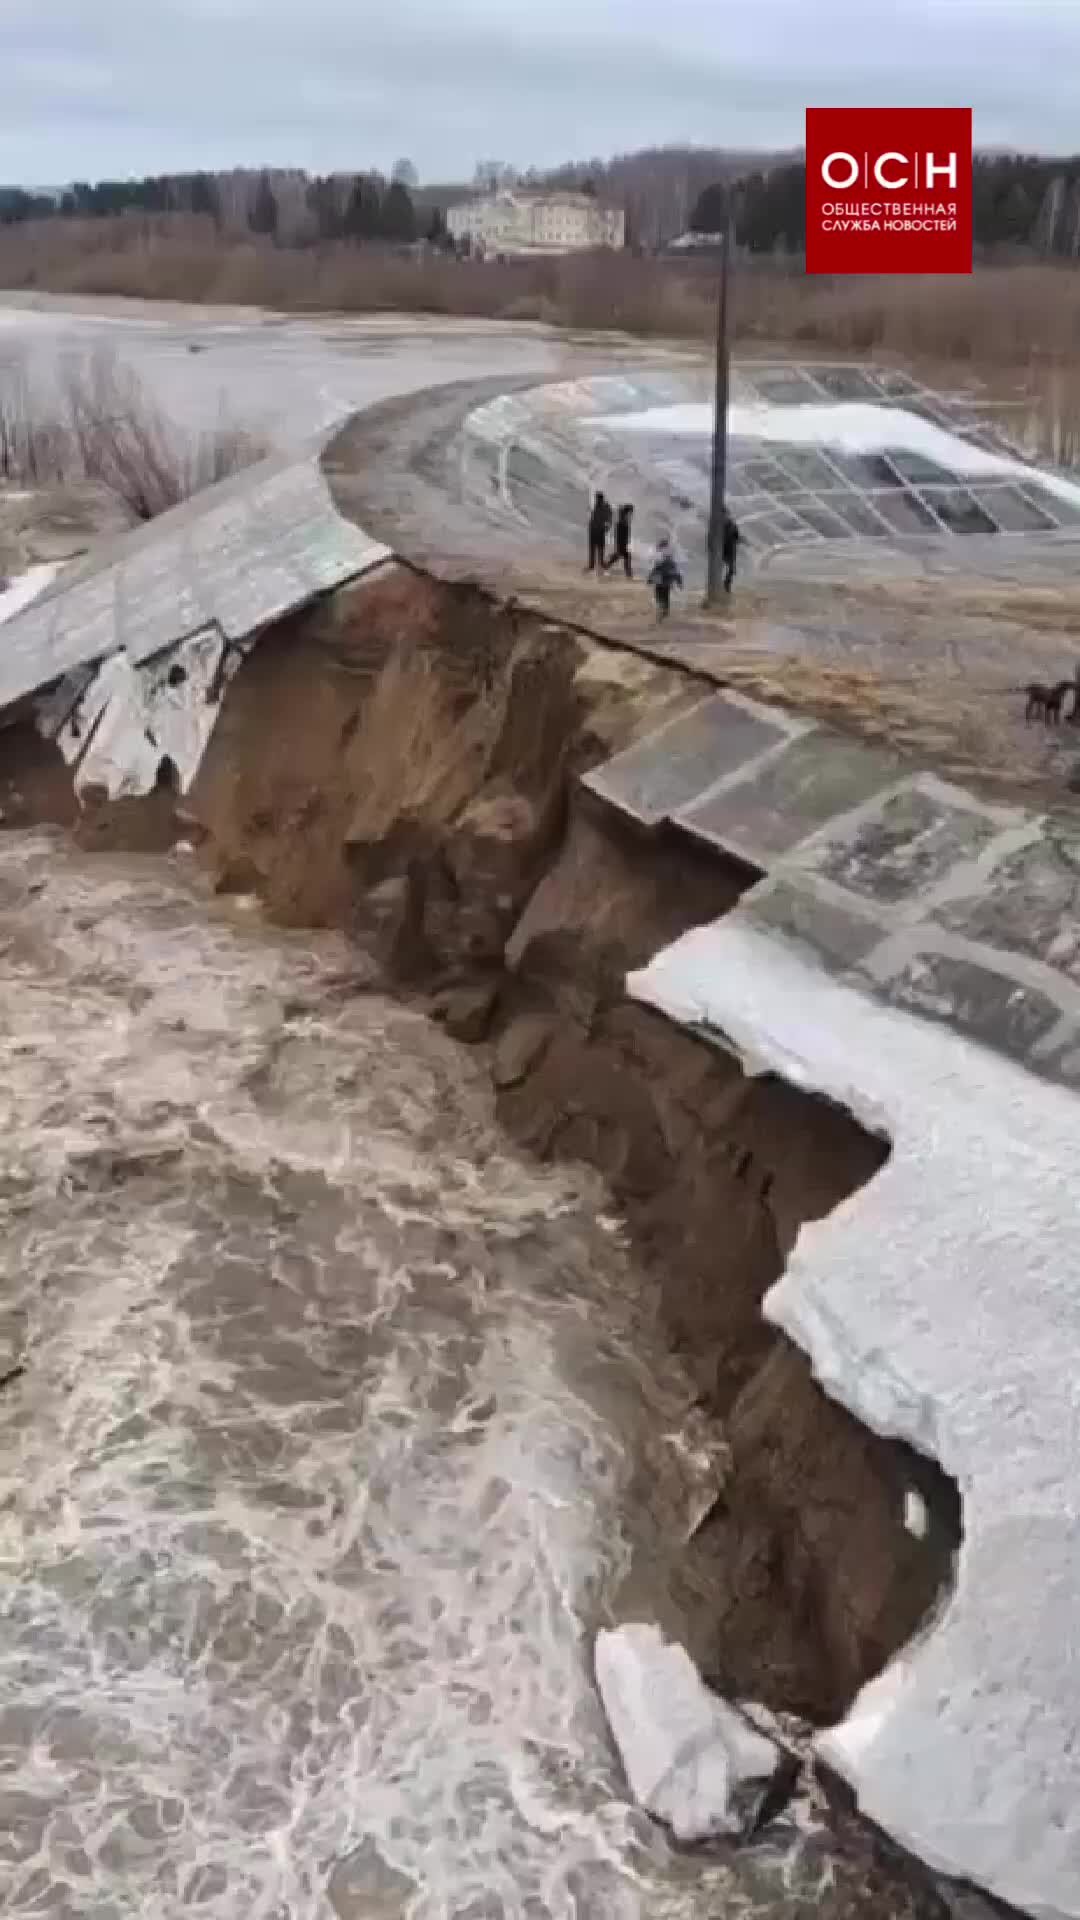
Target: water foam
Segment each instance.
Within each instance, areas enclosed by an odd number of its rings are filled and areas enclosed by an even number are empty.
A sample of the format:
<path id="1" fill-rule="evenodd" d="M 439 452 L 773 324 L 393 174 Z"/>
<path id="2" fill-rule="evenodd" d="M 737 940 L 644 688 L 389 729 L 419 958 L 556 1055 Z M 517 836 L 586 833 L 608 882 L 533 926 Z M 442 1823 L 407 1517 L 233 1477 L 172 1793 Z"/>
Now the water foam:
<path id="1" fill-rule="evenodd" d="M 0 841 L 0 1058 L 5 1099 L 0 1188 L 8 1229 L 0 1344 L 25 1359 L 26 1375 L 0 1395 L 0 1848 L 7 1913 L 326 1920 L 333 1916 L 541 1916 L 687 1914 L 732 1883 L 731 1864 L 678 1863 L 628 1801 L 592 1683 L 591 1636 L 629 1554 L 627 1491 L 646 1454 L 642 1434 L 680 1433 L 686 1383 L 663 1355 L 640 1284 L 587 1176 L 528 1169 L 504 1153 L 488 1124 L 483 1090 L 442 1034 L 375 995 L 347 998 L 332 986 L 344 954 L 336 941 L 271 935 L 202 897 L 195 880 L 139 860 L 81 861 L 46 835 Z"/>

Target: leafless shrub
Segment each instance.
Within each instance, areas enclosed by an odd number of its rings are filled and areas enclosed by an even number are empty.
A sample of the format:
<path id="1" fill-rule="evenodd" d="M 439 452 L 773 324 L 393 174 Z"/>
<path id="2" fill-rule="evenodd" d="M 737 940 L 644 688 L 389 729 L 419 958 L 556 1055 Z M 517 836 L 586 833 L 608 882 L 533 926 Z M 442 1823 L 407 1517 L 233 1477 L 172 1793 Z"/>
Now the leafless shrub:
<path id="1" fill-rule="evenodd" d="M 122 499 L 134 518 L 147 521 L 209 485 L 251 464 L 266 453 L 267 447 L 254 436 L 222 420 L 212 431 L 192 433 L 179 428 L 156 407 L 136 375 L 105 351 L 64 370 L 55 398 L 32 385 L 24 363 L 16 361 L 0 368 L 0 477 L 14 483 L 36 485 L 94 482 Z"/>
<path id="2" fill-rule="evenodd" d="M 68 373 L 64 385 L 65 417 L 69 423 L 81 476 L 102 485 L 122 499 L 135 517 L 148 521 L 206 486 L 250 464 L 265 451 L 252 437 L 224 423 L 210 433 L 188 434 L 177 428 L 153 403 L 137 377 L 107 353 L 99 353 Z"/>
<path id="3" fill-rule="evenodd" d="M 70 444 L 61 419 L 41 404 L 32 387 L 23 360 L 15 359 L 0 366 L 0 480 L 17 485 L 49 485 L 62 479 L 70 454 Z"/>

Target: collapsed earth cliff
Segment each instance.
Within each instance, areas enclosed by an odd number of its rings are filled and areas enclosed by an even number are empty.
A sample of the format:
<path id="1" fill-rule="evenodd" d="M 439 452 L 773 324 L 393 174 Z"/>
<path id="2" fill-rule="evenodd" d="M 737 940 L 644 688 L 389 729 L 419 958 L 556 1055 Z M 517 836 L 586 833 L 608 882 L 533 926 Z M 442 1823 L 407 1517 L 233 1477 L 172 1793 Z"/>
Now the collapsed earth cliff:
<path id="1" fill-rule="evenodd" d="M 665 1327 L 731 1457 L 720 1498 L 691 1540 L 672 1538 L 681 1634 L 717 1685 L 822 1723 L 840 1717 L 862 1684 L 922 1625 L 947 1581 L 960 1530 L 957 1492 L 933 1465 L 870 1434 L 820 1392 L 803 1357 L 759 1312 L 804 1223 L 827 1214 L 878 1171 L 889 1151 L 840 1110 L 771 1078 L 748 1078 L 733 1058 L 627 1000 L 624 977 L 690 926 L 723 915 L 758 875 L 669 833 L 635 833 L 582 791 L 575 776 L 694 700 L 689 677 L 577 637 L 464 587 L 448 588 L 395 564 L 268 632 L 237 674 L 191 795 L 75 809 L 67 773 L 27 722 L 9 733 L 5 816 L 71 825 L 83 844 L 151 848 L 191 840 L 221 892 L 258 895 L 274 920 L 295 927 L 344 926 L 379 964 L 379 983 L 416 1000 L 489 1064 L 498 1118 L 517 1143 L 540 1156 L 583 1159 L 601 1172 L 659 1296 Z M 904 1525 L 912 1489 L 930 1517 L 922 1538 Z M 627 1606 L 648 1582 L 647 1566 L 629 1576 Z"/>

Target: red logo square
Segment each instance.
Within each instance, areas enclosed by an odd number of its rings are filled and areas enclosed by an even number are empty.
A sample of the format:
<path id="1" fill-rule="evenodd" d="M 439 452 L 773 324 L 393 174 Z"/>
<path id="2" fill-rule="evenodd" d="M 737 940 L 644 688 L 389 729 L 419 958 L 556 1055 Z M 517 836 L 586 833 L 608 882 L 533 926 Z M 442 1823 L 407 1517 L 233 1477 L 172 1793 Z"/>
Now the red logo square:
<path id="1" fill-rule="evenodd" d="M 968 108 L 915 109 L 809 108 L 806 112 L 806 271 L 817 274 L 969 274 L 972 270 L 972 111 Z"/>

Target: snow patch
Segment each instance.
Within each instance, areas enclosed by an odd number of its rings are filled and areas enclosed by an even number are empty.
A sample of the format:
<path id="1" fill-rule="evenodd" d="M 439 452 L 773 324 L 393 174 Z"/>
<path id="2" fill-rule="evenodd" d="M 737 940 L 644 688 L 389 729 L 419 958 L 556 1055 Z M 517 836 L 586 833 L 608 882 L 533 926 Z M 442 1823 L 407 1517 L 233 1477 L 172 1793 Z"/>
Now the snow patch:
<path id="1" fill-rule="evenodd" d="M 714 1033 L 742 1057 L 833 1099 L 893 1144 L 886 1167 L 826 1219 L 803 1227 L 784 1276 L 766 1297 L 765 1313 L 806 1351 L 824 1388 L 868 1425 L 937 1459 L 963 1491 L 964 1537 L 949 1601 L 921 1638 L 861 1694 L 846 1722 L 823 1738 L 822 1751 L 847 1775 L 866 1814 L 938 1870 L 978 1883 L 1043 1920 L 1080 1920 L 1080 1668 L 1074 1625 L 1080 1611 L 1080 1422 L 1075 1370 L 1080 1331 L 1075 1235 L 1063 1227 L 1063 1197 L 1075 1191 L 1076 1096 L 949 1032 L 888 1007 L 829 977 L 792 946 L 742 921 L 737 914 L 689 933 L 628 980 L 630 993 L 683 1025 Z"/>
<path id="2" fill-rule="evenodd" d="M 969 478 L 990 477 L 1034 481 L 1072 504 L 1080 504 L 1080 483 L 973 445 L 932 422 L 905 409 L 855 402 L 817 405 L 732 404 L 728 413 L 729 436 L 782 444 L 832 447 L 850 454 L 874 454 L 892 450 L 919 454 L 952 471 Z M 646 432 L 675 437 L 703 438 L 712 434 L 713 414 L 710 404 L 690 403 L 607 417 L 593 422 L 613 431 Z"/>
<path id="3" fill-rule="evenodd" d="M 689 1654 L 678 1644 L 666 1644 L 656 1625 L 634 1624 L 598 1633 L 595 1657 L 597 1684 L 634 1799 L 686 1842 L 752 1830 L 783 1758 L 775 1745 L 704 1685 Z"/>

